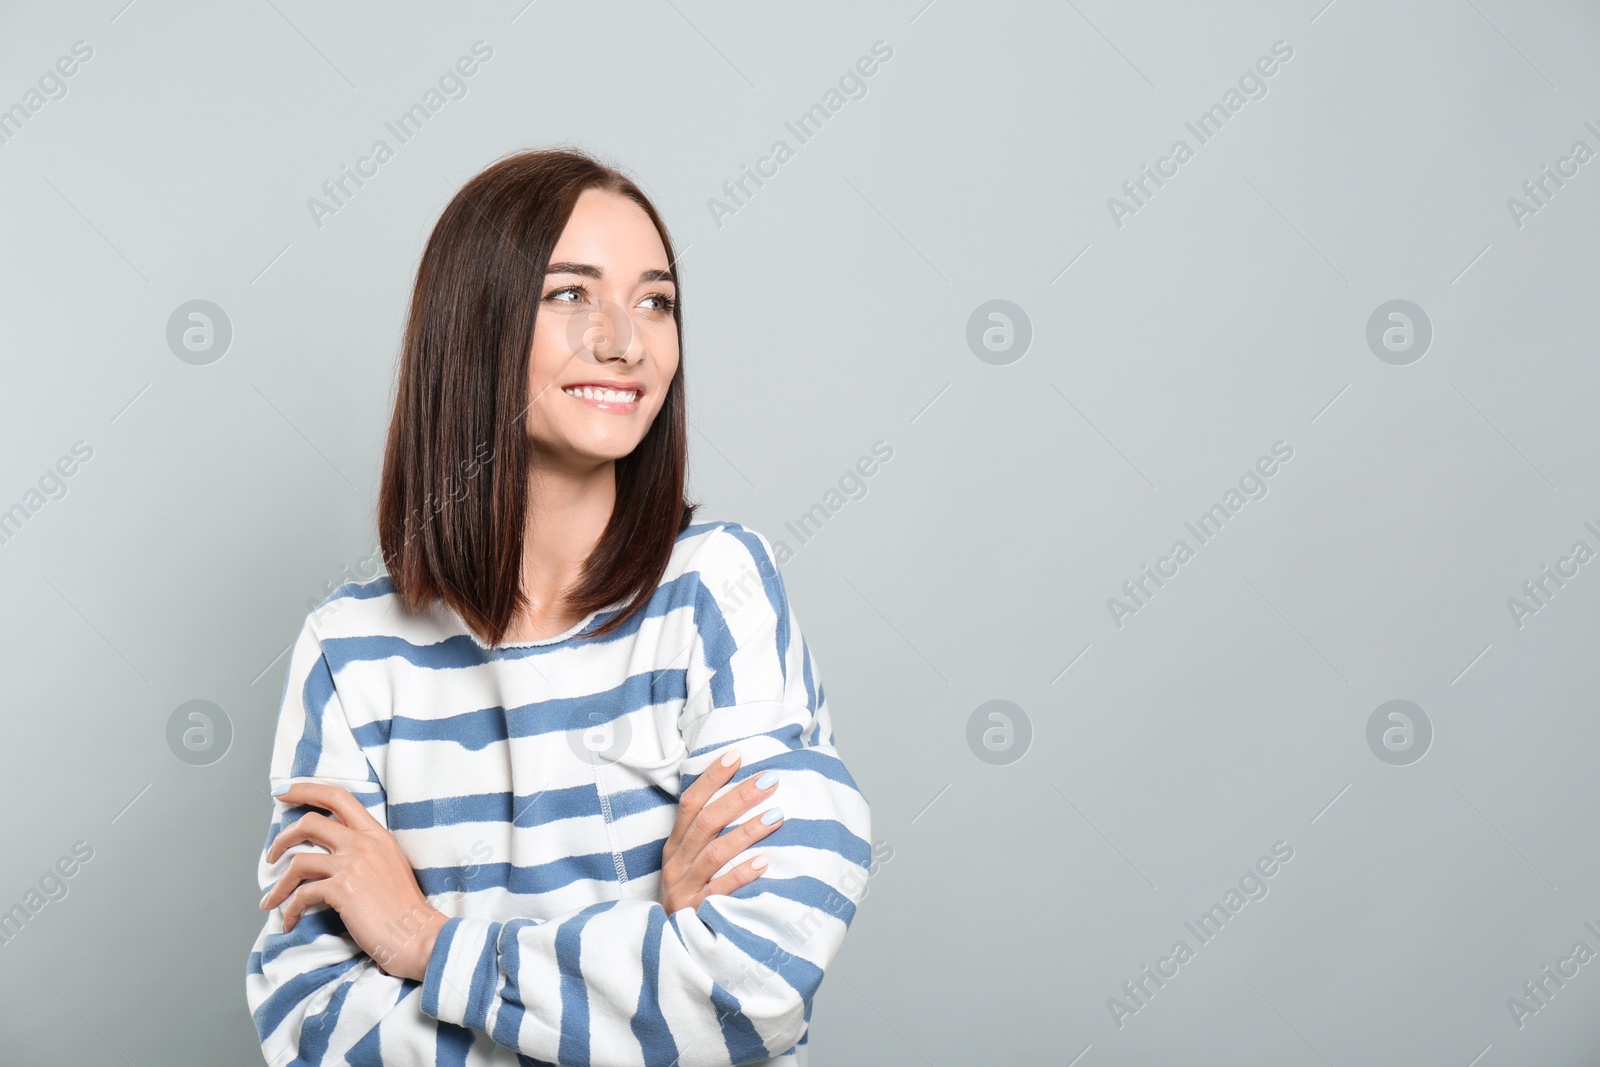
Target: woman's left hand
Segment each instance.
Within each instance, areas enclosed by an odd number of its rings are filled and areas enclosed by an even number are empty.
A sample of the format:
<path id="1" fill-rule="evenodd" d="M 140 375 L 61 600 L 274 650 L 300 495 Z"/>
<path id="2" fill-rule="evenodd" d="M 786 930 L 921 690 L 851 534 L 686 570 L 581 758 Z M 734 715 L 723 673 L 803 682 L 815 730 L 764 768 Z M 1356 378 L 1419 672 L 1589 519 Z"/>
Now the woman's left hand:
<path id="1" fill-rule="evenodd" d="M 439 930 L 448 917 L 431 906 L 418 885 L 412 867 L 393 836 L 346 788 L 326 784 L 297 782 L 276 798 L 290 805 L 309 805 L 332 812 L 332 816 L 309 812 L 280 832 L 266 853 L 266 862 L 273 863 L 291 846 L 308 841 L 328 849 L 327 853 L 304 851 L 291 858 L 285 874 L 260 903 L 268 910 L 287 900 L 283 915 L 285 932 L 293 929 L 304 910 L 322 902 L 337 910 L 352 938 L 388 975 L 422 981 Z"/>

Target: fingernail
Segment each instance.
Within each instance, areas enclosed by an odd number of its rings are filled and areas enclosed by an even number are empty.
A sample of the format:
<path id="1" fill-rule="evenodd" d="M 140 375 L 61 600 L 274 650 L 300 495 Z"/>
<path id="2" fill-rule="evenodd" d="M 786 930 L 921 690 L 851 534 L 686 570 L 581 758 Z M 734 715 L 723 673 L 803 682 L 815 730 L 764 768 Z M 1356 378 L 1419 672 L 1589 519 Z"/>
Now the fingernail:
<path id="1" fill-rule="evenodd" d="M 291 786 L 292 785 L 287 784 L 275 787 L 271 791 L 272 796 L 277 797 L 288 791 Z"/>
<path id="2" fill-rule="evenodd" d="M 779 807 L 774 807 L 769 809 L 761 816 L 761 820 L 764 824 L 771 825 L 775 823 L 782 818 L 782 809 Z"/>
<path id="3" fill-rule="evenodd" d="M 756 856 L 751 862 L 751 867 L 756 870 L 764 869 L 768 864 L 768 859 L 764 856 Z"/>
<path id="4" fill-rule="evenodd" d="M 758 789 L 766 789 L 775 784 L 778 780 L 778 776 L 777 772 L 769 770 L 762 774 L 757 780 L 756 785 Z"/>
<path id="5" fill-rule="evenodd" d="M 736 749 L 730 751 L 722 756 L 720 762 L 723 767 L 732 766 L 738 762 L 741 758 L 741 753 Z"/>
<path id="6" fill-rule="evenodd" d="M 270 890 L 262 897 L 258 907 L 265 911 L 267 907 L 266 900 L 272 895 Z"/>

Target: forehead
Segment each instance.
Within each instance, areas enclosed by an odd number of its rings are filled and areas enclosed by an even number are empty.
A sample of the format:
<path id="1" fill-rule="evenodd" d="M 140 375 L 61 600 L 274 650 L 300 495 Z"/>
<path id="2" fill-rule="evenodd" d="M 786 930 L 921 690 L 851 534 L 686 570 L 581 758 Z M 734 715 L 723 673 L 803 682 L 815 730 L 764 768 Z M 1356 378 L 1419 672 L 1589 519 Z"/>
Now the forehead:
<path id="1" fill-rule="evenodd" d="M 609 274 L 620 272 L 633 277 L 646 268 L 667 269 L 666 254 L 659 234 L 645 211 L 632 199 L 613 192 L 591 188 L 583 191 L 576 202 L 572 214 L 551 255 L 551 261 L 583 262 L 602 267 Z"/>

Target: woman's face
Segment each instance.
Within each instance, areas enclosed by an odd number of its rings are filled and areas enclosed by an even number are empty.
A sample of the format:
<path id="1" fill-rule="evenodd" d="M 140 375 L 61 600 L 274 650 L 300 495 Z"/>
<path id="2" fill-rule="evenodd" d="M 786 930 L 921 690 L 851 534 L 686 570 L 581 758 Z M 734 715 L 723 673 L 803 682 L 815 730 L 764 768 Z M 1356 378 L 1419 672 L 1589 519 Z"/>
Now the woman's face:
<path id="1" fill-rule="evenodd" d="M 530 356 L 528 426 L 539 464 L 584 469 L 625 456 L 639 444 L 661 408 L 679 362 L 675 307 L 676 289 L 661 239 L 649 218 L 634 200 L 592 187 L 582 192 L 552 253 L 540 297 Z M 577 393 L 587 387 L 589 398 Z"/>

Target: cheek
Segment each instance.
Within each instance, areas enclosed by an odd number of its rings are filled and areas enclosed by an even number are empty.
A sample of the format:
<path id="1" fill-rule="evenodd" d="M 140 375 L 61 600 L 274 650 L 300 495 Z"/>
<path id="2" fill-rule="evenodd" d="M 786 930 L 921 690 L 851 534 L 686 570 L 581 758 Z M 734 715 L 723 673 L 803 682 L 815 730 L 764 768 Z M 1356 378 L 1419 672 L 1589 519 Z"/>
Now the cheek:
<path id="1" fill-rule="evenodd" d="M 671 324 L 667 324 L 652 337 L 650 343 L 650 350 L 654 354 L 658 380 L 664 385 L 670 382 L 675 375 L 680 361 L 680 354 L 676 330 Z"/>
<path id="2" fill-rule="evenodd" d="M 536 387 L 548 382 L 560 373 L 573 354 L 566 336 L 567 319 L 563 316 L 541 315 L 536 323 L 530 351 L 529 380 Z"/>

